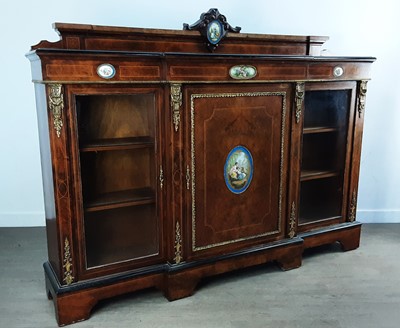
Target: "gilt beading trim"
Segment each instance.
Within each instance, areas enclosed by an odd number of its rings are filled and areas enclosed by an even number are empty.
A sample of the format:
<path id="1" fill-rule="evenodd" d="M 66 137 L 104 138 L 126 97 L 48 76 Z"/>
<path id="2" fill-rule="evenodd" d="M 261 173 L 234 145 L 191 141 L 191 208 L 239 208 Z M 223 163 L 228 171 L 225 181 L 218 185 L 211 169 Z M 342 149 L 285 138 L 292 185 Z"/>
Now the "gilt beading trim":
<path id="1" fill-rule="evenodd" d="M 204 94 L 192 94 L 190 103 L 191 109 L 191 158 L 191 196 L 192 218 L 192 251 L 198 251 L 226 245 L 239 242 L 272 235 L 281 232 L 282 210 L 283 184 L 283 177 L 284 157 L 285 149 L 284 145 L 285 135 L 286 105 L 286 92 L 248 92 L 244 93 L 226 93 Z M 277 230 L 255 235 L 217 243 L 203 246 L 196 246 L 196 196 L 195 169 L 195 160 L 196 156 L 195 151 L 195 100 L 205 98 L 224 98 L 247 97 L 258 97 L 261 96 L 282 96 L 282 109 L 281 136 L 280 159 L 280 172 L 279 193 L 278 226 Z"/>
<path id="2" fill-rule="evenodd" d="M 189 165 L 187 165 L 186 172 L 186 184 L 187 190 L 190 190 L 190 179 L 191 181 L 190 169 Z"/>

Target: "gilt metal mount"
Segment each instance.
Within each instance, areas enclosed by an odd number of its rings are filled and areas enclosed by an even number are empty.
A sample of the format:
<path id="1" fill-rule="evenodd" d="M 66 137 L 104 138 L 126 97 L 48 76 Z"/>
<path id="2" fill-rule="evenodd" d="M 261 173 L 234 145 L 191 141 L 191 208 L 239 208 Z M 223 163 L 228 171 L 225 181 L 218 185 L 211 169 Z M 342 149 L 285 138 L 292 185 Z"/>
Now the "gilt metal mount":
<path id="1" fill-rule="evenodd" d="M 73 263 L 72 265 L 72 260 L 69 241 L 66 237 L 65 239 L 64 244 L 64 252 L 63 265 L 64 273 L 63 282 L 64 282 L 68 285 L 72 284 L 73 283 L 75 278 L 74 278 L 72 269 Z"/>
<path id="2" fill-rule="evenodd" d="M 303 104 L 305 93 L 305 86 L 304 82 L 298 82 L 296 85 L 296 93 L 295 97 L 296 101 L 296 109 L 295 113 L 296 119 L 296 123 L 299 123 L 302 111 Z"/>
<path id="3" fill-rule="evenodd" d="M 289 237 L 293 239 L 296 234 L 296 207 L 294 202 L 293 201 L 291 208 L 291 210 L 289 222 Z"/>
<path id="4" fill-rule="evenodd" d="M 364 113 L 365 109 L 365 104 L 367 89 L 367 81 L 364 80 L 359 83 L 359 97 L 358 110 L 359 118 L 361 118 L 361 115 Z"/>
<path id="5" fill-rule="evenodd" d="M 181 84 L 171 84 L 171 93 L 170 95 L 171 99 L 171 103 L 174 127 L 176 132 L 178 131 L 180 123 L 180 108 L 182 104 L 182 97 Z"/>
<path id="6" fill-rule="evenodd" d="M 176 265 L 177 264 L 181 263 L 182 259 L 182 242 L 181 229 L 178 221 L 176 222 L 175 241 L 175 255 L 174 260 Z"/>
<path id="7" fill-rule="evenodd" d="M 62 85 L 60 84 L 50 84 L 48 88 L 48 92 L 49 94 L 48 98 L 49 102 L 49 108 L 53 115 L 53 120 L 54 128 L 56 132 L 58 138 L 60 138 L 63 125 L 62 116 L 62 112 L 64 108 L 64 101 L 62 91 Z"/>
<path id="8" fill-rule="evenodd" d="M 348 221 L 353 222 L 356 220 L 356 216 L 357 200 L 357 195 L 356 190 L 353 190 L 353 191 L 350 203 L 349 210 L 349 216 Z"/>

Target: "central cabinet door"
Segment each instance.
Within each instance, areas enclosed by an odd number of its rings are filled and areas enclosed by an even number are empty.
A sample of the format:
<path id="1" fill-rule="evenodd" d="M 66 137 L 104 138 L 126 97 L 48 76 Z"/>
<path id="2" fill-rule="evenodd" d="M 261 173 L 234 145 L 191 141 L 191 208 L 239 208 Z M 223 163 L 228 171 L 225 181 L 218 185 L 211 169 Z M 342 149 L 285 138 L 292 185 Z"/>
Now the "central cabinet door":
<path id="1" fill-rule="evenodd" d="M 290 89 L 288 83 L 258 86 L 246 86 L 242 85 L 195 87 L 185 89 L 187 109 L 188 143 L 187 159 L 188 215 L 191 237 L 191 248 L 187 252 L 195 257 L 202 254 L 218 253 L 237 250 L 264 239 L 269 241 L 281 238 L 284 232 L 286 207 L 285 202 L 287 155 L 290 113 Z"/>

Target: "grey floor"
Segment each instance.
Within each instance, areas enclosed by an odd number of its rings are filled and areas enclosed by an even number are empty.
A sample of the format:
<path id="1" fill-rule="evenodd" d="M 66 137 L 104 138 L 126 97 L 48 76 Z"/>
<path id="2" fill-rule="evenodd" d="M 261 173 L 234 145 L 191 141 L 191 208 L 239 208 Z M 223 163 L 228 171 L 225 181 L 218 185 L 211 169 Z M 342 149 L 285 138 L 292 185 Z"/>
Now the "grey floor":
<path id="1" fill-rule="evenodd" d="M 222 328 L 227 327 L 322 328 L 329 327 L 400 328 L 400 224 L 371 224 L 363 226 L 361 247 L 357 250 L 343 253 L 336 244 L 306 252 L 301 268 L 283 273 L 273 263 L 208 279 L 202 282 L 193 296 L 170 303 L 156 290 L 147 290 L 101 302 L 94 310 L 90 319 L 70 326 L 76 328 L 101 327 L 169 327 L 173 328 L 206 327 Z M 42 264 L 46 259 L 46 246 L 44 228 L 0 228 L 0 328 L 25 327 L 56 327 L 53 304 L 46 299 L 42 268 Z"/>

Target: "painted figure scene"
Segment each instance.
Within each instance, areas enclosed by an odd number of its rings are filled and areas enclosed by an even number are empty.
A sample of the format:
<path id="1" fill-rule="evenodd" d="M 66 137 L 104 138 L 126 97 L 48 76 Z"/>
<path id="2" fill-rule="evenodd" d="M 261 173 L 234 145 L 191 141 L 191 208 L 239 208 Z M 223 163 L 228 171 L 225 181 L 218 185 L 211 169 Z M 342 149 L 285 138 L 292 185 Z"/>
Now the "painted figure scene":
<path id="1" fill-rule="evenodd" d="M 253 166 L 251 154 L 245 147 L 241 146 L 237 146 L 230 152 L 226 161 L 225 168 L 225 178 L 227 186 L 232 192 L 237 193 L 241 193 L 245 191 L 251 182 Z"/>

